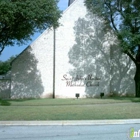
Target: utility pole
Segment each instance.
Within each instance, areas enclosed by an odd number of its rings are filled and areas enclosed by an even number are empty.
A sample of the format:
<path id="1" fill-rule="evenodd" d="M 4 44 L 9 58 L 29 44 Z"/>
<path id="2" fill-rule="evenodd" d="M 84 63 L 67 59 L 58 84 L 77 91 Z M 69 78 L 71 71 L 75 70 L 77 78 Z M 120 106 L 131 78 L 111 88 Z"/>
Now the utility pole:
<path id="1" fill-rule="evenodd" d="M 53 35 L 54 33 L 53 40 L 53 48 L 54 46 L 53 51 L 53 99 L 55 99 L 55 57 L 56 43 L 56 38 L 55 27 L 53 27 L 53 32 L 54 30 Z"/>

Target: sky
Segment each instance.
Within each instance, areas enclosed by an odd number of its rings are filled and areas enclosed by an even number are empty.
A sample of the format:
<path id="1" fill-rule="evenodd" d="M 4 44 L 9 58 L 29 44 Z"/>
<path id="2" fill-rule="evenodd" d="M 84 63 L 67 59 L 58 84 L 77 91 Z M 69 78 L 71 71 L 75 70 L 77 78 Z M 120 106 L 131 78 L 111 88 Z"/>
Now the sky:
<path id="1" fill-rule="evenodd" d="M 0 61 L 5 61 L 11 57 L 12 56 L 18 55 L 19 54 L 28 46 L 42 33 L 37 33 L 32 37 L 32 41 L 28 41 L 25 45 L 17 46 L 17 45 L 10 47 L 6 47 L 5 49 L 0 56 Z M 68 6 L 68 0 L 59 0 L 58 6 L 60 10 L 64 11 Z"/>

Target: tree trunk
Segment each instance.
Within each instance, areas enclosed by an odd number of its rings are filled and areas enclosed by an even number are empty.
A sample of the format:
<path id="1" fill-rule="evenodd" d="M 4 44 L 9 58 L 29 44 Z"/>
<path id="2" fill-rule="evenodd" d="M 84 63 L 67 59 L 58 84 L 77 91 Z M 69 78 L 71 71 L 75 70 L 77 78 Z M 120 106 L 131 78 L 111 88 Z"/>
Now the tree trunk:
<path id="1" fill-rule="evenodd" d="M 136 65 L 136 69 L 135 78 L 134 76 L 135 83 L 136 95 L 134 96 L 139 97 L 140 97 L 140 63 L 139 63 L 137 64 Z"/>

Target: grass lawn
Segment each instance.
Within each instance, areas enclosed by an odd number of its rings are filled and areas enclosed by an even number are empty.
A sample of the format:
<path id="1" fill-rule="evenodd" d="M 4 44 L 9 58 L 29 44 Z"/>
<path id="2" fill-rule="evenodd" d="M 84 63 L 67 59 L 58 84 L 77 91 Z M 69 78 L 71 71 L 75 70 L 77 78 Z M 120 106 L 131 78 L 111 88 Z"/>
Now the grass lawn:
<path id="1" fill-rule="evenodd" d="M 125 97 L 118 98 L 112 97 L 114 98 L 94 99 L 45 99 L 15 100 L 0 100 L 0 121 L 9 120 L 84 120 L 115 119 L 136 119 L 140 118 L 140 98 L 123 98 Z"/>

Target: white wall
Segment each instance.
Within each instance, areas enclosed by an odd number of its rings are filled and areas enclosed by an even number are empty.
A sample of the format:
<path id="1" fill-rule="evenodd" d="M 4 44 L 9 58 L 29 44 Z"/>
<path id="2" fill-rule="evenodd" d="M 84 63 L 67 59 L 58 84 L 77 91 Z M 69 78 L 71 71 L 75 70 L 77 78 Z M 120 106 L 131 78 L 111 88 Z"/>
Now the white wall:
<path id="1" fill-rule="evenodd" d="M 32 48 L 30 47 L 28 47 L 24 52 L 17 57 L 12 64 L 11 79 L 11 98 L 25 98 L 40 97 L 44 91 L 44 88 L 41 77 L 41 73 L 39 69 L 38 68 L 38 61 L 34 54 L 32 52 Z"/>
<path id="2" fill-rule="evenodd" d="M 117 46 L 113 46 L 110 53 L 111 55 L 111 73 L 110 73 L 111 93 L 115 94 L 113 95 L 118 95 L 122 96 L 126 95 L 133 96 L 135 92 L 135 84 L 134 80 L 135 70 L 135 64 L 133 62 L 127 55 L 123 54 L 122 55 L 121 48 L 120 50 Z"/>
<path id="3" fill-rule="evenodd" d="M 0 79 L 0 98 L 6 98 L 6 99 L 10 98 L 10 81 L 12 80 L 8 79 Z"/>

